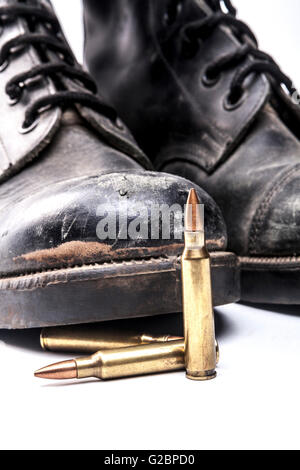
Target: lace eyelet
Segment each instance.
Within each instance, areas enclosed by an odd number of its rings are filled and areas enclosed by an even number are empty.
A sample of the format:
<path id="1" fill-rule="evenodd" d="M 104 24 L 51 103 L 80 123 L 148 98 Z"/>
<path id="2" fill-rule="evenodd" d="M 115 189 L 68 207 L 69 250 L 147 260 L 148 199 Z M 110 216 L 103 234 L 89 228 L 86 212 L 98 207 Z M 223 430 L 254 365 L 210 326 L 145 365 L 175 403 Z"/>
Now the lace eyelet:
<path id="1" fill-rule="evenodd" d="M 21 97 L 18 97 L 13 99 L 9 97 L 8 98 L 8 104 L 9 106 L 13 106 L 17 104 L 20 100 Z"/>
<path id="2" fill-rule="evenodd" d="M 224 109 L 227 111 L 232 111 L 240 107 L 243 103 L 245 99 L 246 95 L 246 91 L 243 91 L 240 96 L 237 100 L 231 100 L 232 94 L 231 90 L 226 96 L 223 103 Z"/>
<path id="3" fill-rule="evenodd" d="M 11 84 L 9 88 L 7 86 L 6 89 L 6 94 L 8 97 L 8 104 L 11 106 L 13 106 L 19 102 L 21 102 L 20 101 L 22 97 L 24 87 L 24 83 L 21 83 L 21 81 L 18 85 L 14 84 L 14 85 Z M 16 97 L 12 98 L 11 95 L 14 96 Z"/>
<path id="4" fill-rule="evenodd" d="M 24 123 L 18 130 L 20 134 L 25 134 L 29 133 L 35 129 L 39 123 L 40 119 L 39 115 L 30 126 L 26 127 L 24 127 Z"/>
<path id="5" fill-rule="evenodd" d="M 125 129 L 125 127 L 120 118 L 117 118 L 116 122 L 115 120 L 115 125 L 119 130 L 124 131 Z"/>
<path id="6" fill-rule="evenodd" d="M 220 73 L 214 77 L 210 77 L 208 71 L 210 70 L 207 68 L 202 77 L 202 81 L 205 86 L 208 87 L 212 87 L 216 85 L 220 81 L 221 77 L 221 73 Z"/>
<path id="7" fill-rule="evenodd" d="M 0 73 L 4 71 L 5 71 L 9 64 L 9 62 L 10 61 L 6 60 L 0 65 Z"/>

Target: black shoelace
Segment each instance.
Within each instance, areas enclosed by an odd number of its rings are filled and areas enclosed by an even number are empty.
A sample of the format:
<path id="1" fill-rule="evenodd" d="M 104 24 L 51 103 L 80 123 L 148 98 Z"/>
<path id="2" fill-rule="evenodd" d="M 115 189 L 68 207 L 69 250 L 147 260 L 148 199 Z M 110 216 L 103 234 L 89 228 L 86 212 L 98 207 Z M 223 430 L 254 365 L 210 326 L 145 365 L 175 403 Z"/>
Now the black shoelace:
<path id="1" fill-rule="evenodd" d="M 207 2 L 213 10 L 212 14 L 204 18 L 185 25 L 181 30 L 181 34 L 184 42 L 190 49 L 195 51 L 195 45 L 199 44 L 199 40 L 205 40 L 214 29 L 220 25 L 225 25 L 229 27 L 240 41 L 242 45 L 239 50 L 231 54 L 225 55 L 207 67 L 205 75 L 205 84 L 212 85 L 216 83 L 224 70 L 241 65 L 244 60 L 251 55 L 252 61 L 247 63 L 244 67 L 239 67 L 233 79 L 228 96 L 228 104 L 234 105 L 240 102 L 246 90 L 244 85 L 247 77 L 253 73 L 263 73 L 268 75 L 273 78 L 278 85 L 284 85 L 291 95 L 295 90 L 291 79 L 283 73 L 272 57 L 266 53 L 259 50 L 256 38 L 249 27 L 243 22 L 236 18 L 236 10 L 232 5 L 230 0 L 223 0 L 223 3 L 229 13 L 223 13 L 221 7 L 221 0 L 207 0 Z"/>
<path id="2" fill-rule="evenodd" d="M 54 14 L 42 7 L 21 3 L 20 4 L 0 7 L 0 18 L 2 23 L 11 18 L 22 16 L 33 24 L 41 23 L 45 25 L 49 33 L 43 33 L 29 32 L 18 36 L 6 42 L 0 50 L 0 71 L 9 66 L 9 58 L 15 48 L 25 47 L 31 44 L 39 50 L 46 48 L 58 54 L 62 60 L 56 62 L 50 61 L 44 56 L 44 62 L 28 71 L 14 76 L 6 85 L 6 91 L 12 103 L 16 103 L 21 97 L 28 80 L 40 77 L 48 77 L 54 79 L 61 75 L 74 80 L 78 80 L 85 88 L 81 91 L 70 91 L 63 87 L 53 94 L 42 97 L 33 102 L 26 110 L 23 126 L 25 130 L 31 127 L 43 110 L 58 106 L 63 108 L 73 104 L 80 104 L 98 112 L 115 123 L 117 119 L 117 113 L 112 107 L 104 103 L 96 96 L 97 88 L 91 77 L 79 67 L 69 47 L 60 36 L 60 28 L 59 23 Z"/>

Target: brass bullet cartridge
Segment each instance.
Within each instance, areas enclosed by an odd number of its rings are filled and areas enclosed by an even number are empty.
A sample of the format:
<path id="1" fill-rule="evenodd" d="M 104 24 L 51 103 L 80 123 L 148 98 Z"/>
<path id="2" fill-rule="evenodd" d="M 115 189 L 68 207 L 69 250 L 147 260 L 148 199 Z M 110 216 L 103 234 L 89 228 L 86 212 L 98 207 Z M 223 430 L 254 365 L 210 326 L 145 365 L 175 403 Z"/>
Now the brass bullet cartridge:
<path id="1" fill-rule="evenodd" d="M 100 351 L 90 356 L 52 365 L 40 370 L 35 373 L 36 377 L 52 379 L 59 379 L 96 377 L 104 380 L 163 372 L 178 370 L 184 368 L 184 340 L 166 342 L 164 343 L 157 343 Z"/>
<path id="2" fill-rule="evenodd" d="M 213 306 L 212 299 L 211 278 L 210 257 L 206 248 L 204 230 L 204 208 L 200 204 L 196 191 L 193 188 L 190 192 L 187 203 L 185 217 L 185 247 L 182 258 L 182 280 L 183 302 L 184 329 L 185 339 L 185 364 L 188 378 L 194 380 L 208 380 L 216 377 L 216 368 L 217 360 L 215 342 L 215 332 Z"/>
<path id="3" fill-rule="evenodd" d="M 41 333 L 40 338 L 41 347 L 45 350 L 70 352 L 79 353 L 94 353 L 101 350 L 120 348 L 158 342 L 166 342 L 181 339 L 180 337 L 167 335 L 153 335 L 130 330 L 120 326 L 117 322 L 107 324 L 97 324 L 56 327 L 48 328 L 44 328 Z"/>
<path id="4" fill-rule="evenodd" d="M 40 378 L 61 380 L 64 379 L 81 379 L 91 377 L 99 378 L 103 380 L 165 372 L 170 371 L 180 370 L 185 368 L 184 346 L 184 339 L 162 343 L 156 343 L 130 347 L 126 348 L 120 348 L 97 352 L 91 356 L 62 362 L 45 367 L 35 372 L 35 376 Z M 216 345 L 217 351 L 219 347 Z"/>

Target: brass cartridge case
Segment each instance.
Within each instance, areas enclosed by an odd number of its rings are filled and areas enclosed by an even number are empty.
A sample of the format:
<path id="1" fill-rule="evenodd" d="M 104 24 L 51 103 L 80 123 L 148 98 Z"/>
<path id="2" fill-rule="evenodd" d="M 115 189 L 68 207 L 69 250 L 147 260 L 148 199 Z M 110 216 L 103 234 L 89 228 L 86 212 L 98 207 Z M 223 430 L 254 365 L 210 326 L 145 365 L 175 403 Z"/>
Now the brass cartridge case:
<path id="1" fill-rule="evenodd" d="M 90 377 L 96 377 L 103 380 L 142 375 L 170 371 L 179 370 L 184 368 L 184 340 L 178 340 L 165 343 L 149 344 L 125 348 L 121 348 L 98 352 L 87 358 L 83 357 L 75 360 L 77 368 L 77 378 L 80 379 Z"/>
<path id="2" fill-rule="evenodd" d="M 212 298 L 211 277 L 210 257 L 205 245 L 204 228 L 204 222 L 200 223 L 200 227 L 193 226 L 194 222 L 194 218 L 189 213 L 189 206 L 187 212 L 187 220 L 192 220 L 185 231 L 185 247 L 182 258 L 182 280 L 183 302 L 185 345 L 185 361 L 187 377 L 193 380 L 209 380 L 216 376 L 216 366 L 217 362 L 214 317 Z M 194 210 L 196 206 L 189 204 Z M 199 220 L 203 220 L 203 216 L 199 216 Z"/>
<path id="3" fill-rule="evenodd" d="M 80 353 L 93 353 L 104 350 L 127 347 L 158 342 L 165 342 L 182 338 L 168 335 L 152 335 L 149 333 L 142 333 L 139 331 L 128 330 L 119 326 L 115 321 L 116 325 L 111 324 L 107 325 L 103 324 L 82 325 L 45 328 L 41 331 L 40 340 L 41 346 L 44 350 Z"/>

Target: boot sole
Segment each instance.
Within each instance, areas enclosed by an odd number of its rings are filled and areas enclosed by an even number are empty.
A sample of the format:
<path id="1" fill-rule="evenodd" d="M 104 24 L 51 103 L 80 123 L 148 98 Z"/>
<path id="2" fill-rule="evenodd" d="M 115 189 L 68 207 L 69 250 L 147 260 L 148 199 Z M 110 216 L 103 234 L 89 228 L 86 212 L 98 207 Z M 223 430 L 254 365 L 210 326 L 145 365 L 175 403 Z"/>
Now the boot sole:
<path id="1" fill-rule="evenodd" d="M 270 304 L 296 305 L 300 304 L 300 257 L 286 257 L 262 258 L 240 257 L 241 269 L 241 300 L 246 302 Z"/>
<path id="2" fill-rule="evenodd" d="M 182 308 L 181 295 L 181 270 L 180 255 L 156 258 L 88 265 L 41 272 L 0 279 L 0 328 L 17 329 L 77 324 L 137 317 L 143 317 L 161 314 L 180 312 Z M 222 305 L 238 301 L 240 297 L 240 281 L 239 262 L 235 254 L 216 252 L 211 254 L 214 306 Z"/>

